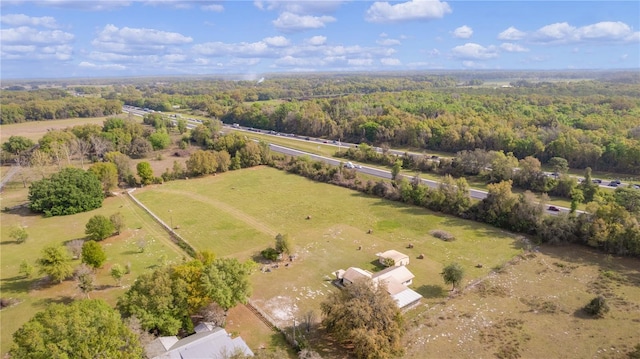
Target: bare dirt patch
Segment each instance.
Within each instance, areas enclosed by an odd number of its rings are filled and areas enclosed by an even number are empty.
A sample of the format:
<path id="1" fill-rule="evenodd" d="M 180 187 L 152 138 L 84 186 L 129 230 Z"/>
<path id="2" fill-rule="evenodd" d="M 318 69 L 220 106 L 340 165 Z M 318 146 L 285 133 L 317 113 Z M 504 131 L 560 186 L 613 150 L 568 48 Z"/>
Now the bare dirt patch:
<path id="1" fill-rule="evenodd" d="M 448 358 L 471 357 L 522 358 L 579 357 L 601 358 L 622 357 L 640 342 L 636 334 L 640 331 L 640 292 L 638 284 L 639 261 L 627 258 L 612 258 L 580 247 L 544 247 L 539 251 L 520 256 L 506 266 L 469 286 L 442 304 L 427 306 L 409 323 L 410 327 L 405 337 L 407 344 L 407 358 Z M 604 295 L 612 309 L 603 319 L 593 319 L 583 313 L 582 309 L 594 295 Z"/>

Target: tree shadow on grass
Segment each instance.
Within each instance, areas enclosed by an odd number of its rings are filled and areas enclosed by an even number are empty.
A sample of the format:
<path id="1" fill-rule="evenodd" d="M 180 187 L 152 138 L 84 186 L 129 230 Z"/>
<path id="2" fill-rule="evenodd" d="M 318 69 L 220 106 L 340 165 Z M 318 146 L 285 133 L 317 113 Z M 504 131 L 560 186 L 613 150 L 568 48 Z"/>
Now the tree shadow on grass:
<path id="1" fill-rule="evenodd" d="M 38 278 L 27 278 L 24 276 L 14 276 L 14 277 L 2 279 L 1 282 L 2 292 L 3 296 L 9 293 L 24 293 L 28 291 L 38 280 Z"/>
<path id="2" fill-rule="evenodd" d="M 576 318 L 587 320 L 592 320 L 599 319 L 599 317 L 587 313 L 584 309 L 585 308 L 579 308 L 574 311 L 573 316 Z"/>
<path id="3" fill-rule="evenodd" d="M 441 285 L 422 285 L 415 290 L 425 298 L 445 298 L 449 296 L 449 291 L 444 289 Z"/>
<path id="4" fill-rule="evenodd" d="M 43 298 L 39 299 L 34 302 L 34 305 L 44 307 L 42 306 L 47 306 L 53 304 L 68 304 L 74 301 L 74 298 L 70 296 L 57 296 L 59 297 Z"/>
<path id="5" fill-rule="evenodd" d="M 6 208 L 1 212 L 5 213 L 15 215 L 22 217 L 24 217 L 42 216 L 42 214 L 40 213 L 34 212 L 29 209 L 28 204 L 19 204 L 21 205 L 17 205 L 10 208 Z"/>
<path id="6" fill-rule="evenodd" d="M 5 245 L 18 244 L 22 244 L 17 241 L 13 240 L 8 240 L 0 242 L 0 245 Z"/>
<path id="7" fill-rule="evenodd" d="M 127 250 L 120 253 L 123 255 L 134 255 L 142 253 L 138 250 Z"/>

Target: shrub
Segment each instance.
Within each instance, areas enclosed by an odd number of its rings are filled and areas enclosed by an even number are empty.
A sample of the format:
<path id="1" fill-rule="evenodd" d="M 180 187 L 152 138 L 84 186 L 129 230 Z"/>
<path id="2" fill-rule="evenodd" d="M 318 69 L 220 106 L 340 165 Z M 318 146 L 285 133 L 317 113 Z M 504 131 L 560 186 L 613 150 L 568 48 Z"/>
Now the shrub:
<path id="1" fill-rule="evenodd" d="M 586 313 L 596 317 L 603 317 L 610 309 L 606 301 L 606 299 L 602 296 L 597 296 L 590 301 L 584 308 L 584 310 Z"/>
<path id="2" fill-rule="evenodd" d="M 262 251 L 261 250 L 261 255 L 266 259 L 274 261 L 277 260 L 279 254 L 276 250 L 276 249 L 270 247 L 266 249 Z"/>
<path id="3" fill-rule="evenodd" d="M 437 238 L 441 239 L 445 241 L 451 241 L 455 240 L 455 236 L 452 234 L 446 231 L 442 230 L 433 230 L 429 232 L 431 235 Z"/>

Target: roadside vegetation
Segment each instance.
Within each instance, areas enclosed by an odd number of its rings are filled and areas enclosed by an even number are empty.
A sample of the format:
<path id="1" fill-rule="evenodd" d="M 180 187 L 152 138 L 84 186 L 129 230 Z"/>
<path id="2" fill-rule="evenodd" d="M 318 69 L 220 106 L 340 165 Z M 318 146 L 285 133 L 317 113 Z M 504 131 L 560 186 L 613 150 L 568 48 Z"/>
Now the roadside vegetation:
<path id="1" fill-rule="evenodd" d="M 635 355 L 638 339 L 626 335 L 638 320 L 639 299 L 637 271 L 640 252 L 640 190 L 630 186 L 604 191 L 594 181 L 592 169 L 637 176 L 640 165 L 638 81 L 619 83 L 613 77 L 564 83 L 515 81 L 508 88 L 458 87 L 453 76 L 356 77 L 272 79 L 260 84 L 222 81 L 166 82 L 140 87 L 128 84 L 87 87 L 90 97 L 73 97 L 65 89 L 28 90 L 13 86 L 2 99 L 2 164 L 2 175 L 1 288 L 2 352 L 18 357 L 29 352 L 71 353 L 55 335 L 42 336 L 38 344 L 29 340 L 35 328 L 61 326 L 56 335 L 75 335 L 84 318 L 114 334 L 93 340 L 82 351 L 116 352 L 127 342 L 126 354 L 136 358 L 153 335 L 189 335 L 199 320 L 228 325 L 258 350 L 257 357 L 343 357 L 347 352 L 358 358 L 418 357 L 427 353 L 439 356 L 554 357 L 561 349 L 544 339 L 550 323 L 560 323 L 554 337 L 570 331 L 576 338 L 562 341 L 580 356 Z M 400 313 L 385 292 L 366 283 L 341 291 L 331 284 L 337 270 L 357 266 L 373 272 L 381 270 L 375 254 L 391 248 L 408 253 L 415 276 L 412 287 L 425 298 L 415 307 Z M 359 174 L 357 166 L 346 167 L 272 154 L 266 141 L 254 141 L 241 132 L 224 130 L 223 122 L 268 130 L 275 134 L 359 143 L 329 155 L 390 168 L 391 181 Z M 572 211 L 552 216 L 546 213 L 549 194 L 564 199 Z M 469 198 L 470 180 L 485 187 L 489 196 L 478 201 Z M 67 117 L 85 118 L 69 127 L 34 128 Z M 123 104 L 146 108 L 141 120 L 120 114 Z M 390 153 L 392 146 L 424 153 L 456 153 L 452 157 Z M 420 175 L 440 175 L 440 184 L 432 189 L 421 182 Z M 322 152 L 328 150 L 321 144 L 302 140 L 300 145 Z M 94 320 L 81 313 L 88 310 L 101 315 Z M 582 182 L 567 174 L 581 169 Z M 240 318 L 250 312 L 261 324 Z M 592 345 L 577 349 L 587 335 Z M 90 116 L 108 116 L 96 122 Z"/>

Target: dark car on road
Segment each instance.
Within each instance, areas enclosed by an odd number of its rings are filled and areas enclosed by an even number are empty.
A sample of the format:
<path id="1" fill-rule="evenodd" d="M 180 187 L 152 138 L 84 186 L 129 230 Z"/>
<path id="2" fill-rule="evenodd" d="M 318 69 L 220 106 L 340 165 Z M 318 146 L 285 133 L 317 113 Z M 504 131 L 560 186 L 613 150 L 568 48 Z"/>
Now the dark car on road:
<path id="1" fill-rule="evenodd" d="M 561 210 L 555 206 L 549 206 L 548 209 L 549 211 L 558 212 Z"/>

